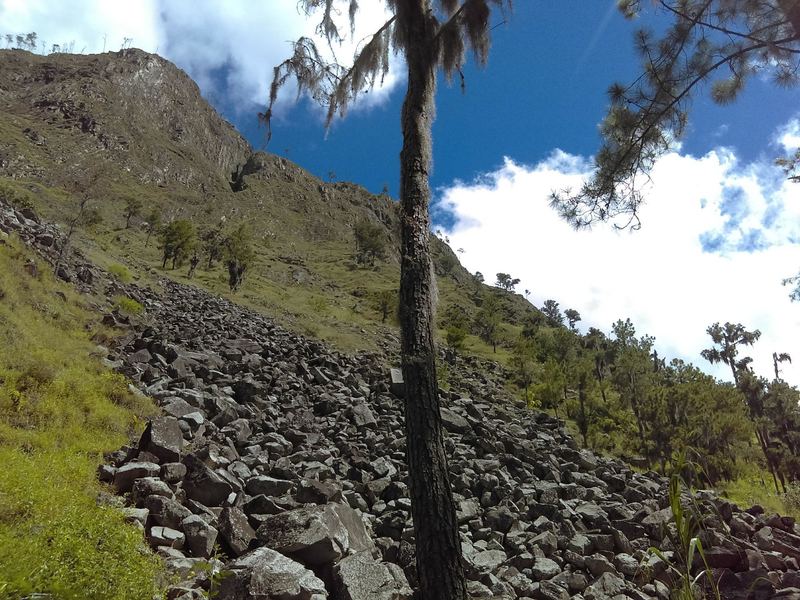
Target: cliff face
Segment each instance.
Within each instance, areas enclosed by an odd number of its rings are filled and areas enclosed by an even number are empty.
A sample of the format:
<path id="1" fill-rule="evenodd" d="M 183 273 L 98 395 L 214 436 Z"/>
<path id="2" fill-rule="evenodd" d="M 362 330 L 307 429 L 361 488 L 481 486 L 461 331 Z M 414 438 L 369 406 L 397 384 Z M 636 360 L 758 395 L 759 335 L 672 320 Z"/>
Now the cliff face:
<path id="1" fill-rule="evenodd" d="M 18 50 L 0 50 L 0 160 L 0 175 L 18 178 L 37 178 L 53 183 L 77 169 L 85 169 L 100 161 L 110 161 L 132 175 L 139 183 L 165 186 L 177 184 L 203 193 L 226 190 L 234 172 L 248 160 L 251 150 L 247 141 L 202 98 L 196 84 L 181 70 L 161 57 L 133 49 L 99 55 L 56 54 L 41 56 Z"/>

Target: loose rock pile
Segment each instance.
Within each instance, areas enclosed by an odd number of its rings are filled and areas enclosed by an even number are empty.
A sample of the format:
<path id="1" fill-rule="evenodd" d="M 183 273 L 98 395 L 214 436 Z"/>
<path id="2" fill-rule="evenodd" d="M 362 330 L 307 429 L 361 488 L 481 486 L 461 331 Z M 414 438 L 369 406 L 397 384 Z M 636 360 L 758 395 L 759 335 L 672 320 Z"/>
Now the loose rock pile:
<path id="1" fill-rule="evenodd" d="M 128 518 L 141 526 L 148 542 L 164 557 L 169 568 L 186 580 L 169 591 L 171 599 L 201 598 L 213 586 L 220 599 L 399 600 L 411 598 L 416 581 L 413 532 L 405 462 L 401 399 L 391 393 L 389 372 L 376 356 L 348 357 L 282 329 L 264 317 L 193 288 L 164 281 L 162 294 L 130 287 L 125 292 L 145 304 L 147 326 L 131 326 L 105 360 L 161 405 L 164 415 L 150 421 L 137 444 L 114 452 L 98 474 L 126 497 Z M 639 474 L 620 461 L 601 458 L 579 447 L 557 420 L 501 399 L 482 376 L 469 377 L 473 399 L 443 392 L 443 420 L 471 598 L 540 599 L 667 599 L 674 580 L 666 562 L 647 551 L 656 546 L 671 558 L 671 519 L 665 479 L 653 473 Z M 701 539 L 724 599 L 800 598 L 800 530 L 790 518 L 766 515 L 758 506 L 745 511 L 703 492 L 698 497 L 706 527 Z M 24 230 L 23 236 L 36 245 L 38 224 L 7 207 L 0 207 L 0 229 Z M 10 214 L 18 225 L 9 228 Z"/>

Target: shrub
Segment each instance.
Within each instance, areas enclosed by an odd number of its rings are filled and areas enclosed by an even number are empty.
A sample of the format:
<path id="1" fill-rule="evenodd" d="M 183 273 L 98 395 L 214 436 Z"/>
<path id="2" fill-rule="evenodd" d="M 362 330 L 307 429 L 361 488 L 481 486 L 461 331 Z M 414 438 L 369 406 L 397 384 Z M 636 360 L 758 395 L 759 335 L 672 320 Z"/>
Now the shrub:
<path id="1" fill-rule="evenodd" d="M 7 180 L 0 179 L 0 198 L 11 204 L 20 210 L 24 208 L 33 208 L 34 204 L 32 194 Z"/>
<path id="2" fill-rule="evenodd" d="M 787 485 L 786 493 L 783 496 L 783 501 L 786 508 L 793 513 L 800 513 L 800 484 L 793 482 Z"/>
<path id="3" fill-rule="evenodd" d="M 121 312 L 128 315 L 138 315 L 142 313 L 144 309 L 142 305 L 137 301 L 126 296 L 116 296 L 114 303 L 116 308 Z"/>
<path id="4" fill-rule="evenodd" d="M 363 220 L 356 224 L 354 232 L 356 244 L 356 261 L 361 264 L 374 265 L 376 259 L 380 259 L 384 256 L 386 245 L 386 241 L 382 227 L 367 220 Z"/>
<path id="5" fill-rule="evenodd" d="M 452 326 L 447 327 L 445 334 L 447 346 L 454 352 L 457 353 L 462 352 L 464 348 L 464 342 L 467 334 L 466 330 L 460 327 L 451 325 Z"/>
<path id="6" fill-rule="evenodd" d="M 122 283 L 128 283 L 132 280 L 132 276 L 129 270 L 124 265 L 118 264 L 113 264 L 108 267 L 108 272 L 115 277 Z"/>

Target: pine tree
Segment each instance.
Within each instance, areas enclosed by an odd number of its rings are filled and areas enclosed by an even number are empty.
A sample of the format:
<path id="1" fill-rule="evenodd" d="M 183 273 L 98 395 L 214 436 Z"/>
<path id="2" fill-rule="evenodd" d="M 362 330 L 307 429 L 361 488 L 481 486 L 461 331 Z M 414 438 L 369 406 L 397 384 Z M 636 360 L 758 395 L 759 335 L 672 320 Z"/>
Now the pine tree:
<path id="1" fill-rule="evenodd" d="M 195 247 L 197 242 L 195 226 L 189 221 L 181 219 L 173 221 L 166 225 L 161 232 L 160 237 L 160 248 L 162 251 L 162 269 L 166 267 L 167 260 L 171 259 L 173 269 L 182 264 L 184 259 L 191 254 Z"/>
<path id="2" fill-rule="evenodd" d="M 140 216 L 143 207 L 143 203 L 141 199 L 135 196 L 127 197 L 123 215 L 125 218 L 125 229 L 130 228 L 130 223 L 133 218 Z"/>
<path id="3" fill-rule="evenodd" d="M 750 77 L 769 74 L 777 86 L 796 86 L 800 69 L 800 0 L 753 1 L 749 0 L 660 0 L 654 3 L 671 19 L 671 24 L 660 39 L 646 29 L 636 34 L 636 45 L 643 62 L 643 74 L 630 85 L 615 83 L 609 89 L 610 107 L 601 127 L 603 143 L 595 158 L 595 171 L 591 179 L 575 194 L 568 190 L 553 194 L 551 200 L 562 216 L 578 228 L 596 221 L 628 217 L 627 225 L 638 227 L 638 210 L 643 198 L 641 187 L 657 158 L 672 147 L 685 131 L 691 100 L 701 86 L 713 79 L 709 94 L 718 105 L 733 102 Z M 641 13 L 642 0 L 620 0 L 619 5 L 625 16 L 632 18 Z M 790 170 L 796 163 L 790 158 L 785 160 Z"/>
<path id="4" fill-rule="evenodd" d="M 224 257 L 229 273 L 229 287 L 232 292 L 236 292 L 243 282 L 245 274 L 255 258 L 255 252 L 252 246 L 252 234 L 249 228 L 246 224 L 242 224 L 224 239 L 223 245 L 224 251 Z"/>
<path id="5" fill-rule="evenodd" d="M 741 372 L 746 370 L 752 359 L 748 357 L 737 358 L 740 346 L 752 346 L 754 342 L 758 340 L 761 334 L 760 330 L 747 331 L 741 323 L 734 324 L 727 322 L 722 326 L 717 322 L 707 328 L 707 332 L 716 346 L 701 351 L 701 356 L 713 364 L 722 362 L 730 367 L 734 382 L 738 387 Z"/>
<path id="6" fill-rule="evenodd" d="M 433 312 L 434 286 L 431 264 L 429 203 L 430 199 L 429 176 L 432 157 L 431 127 L 434 119 L 437 72 L 441 67 L 448 78 L 461 71 L 466 49 L 471 49 L 478 63 L 485 64 L 489 50 L 489 19 L 493 8 L 510 9 L 512 0 L 388 0 L 384 1 L 392 16 L 361 46 L 349 67 L 326 61 L 312 40 L 303 37 L 295 43 L 293 55 L 275 68 L 268 107 L 263 117 L 268 123 L 279 90 L 291 75 L 297 79 L 300 91 L 309 91 L 312 97 L 327 105 L 327 124 L 338 114 L 343 115 L 352 101 L 363 91 L 373 87 L 388 71 L 391 48 L 404 57 L 407 67 L 407 85 L 401 118 L 403 144 L 400 159 L 401 261 L 400 303 L 401 353 L 406 392 L 405 418 L 413 520 L 415 528 L 417 569 L 422 596 L 434 600 L 465 599 L 466 585 L 461 562 L 461 548 L 444 446 L 435 365 Z M 300 0 L 299 5 L 309 12 L 321 8 L 322 18 L 317 29 L 331 44 L 344 38 L 333 19 L 343 3 L 353 32 L 359 1 Z"/>

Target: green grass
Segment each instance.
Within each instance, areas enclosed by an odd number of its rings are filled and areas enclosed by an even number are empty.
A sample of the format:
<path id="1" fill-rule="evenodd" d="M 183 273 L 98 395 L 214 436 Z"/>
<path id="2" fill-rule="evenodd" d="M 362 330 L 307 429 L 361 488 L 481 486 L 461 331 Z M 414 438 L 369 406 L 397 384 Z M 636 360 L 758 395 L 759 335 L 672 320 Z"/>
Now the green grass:
<path id="1" fill-rule="evenodd" d="M 800 519 L 800 510 L 791 503 L 785 502 L 783 495 L 775 492 L 775 487 L 771 476 L 768 471 L 759 472 L 754 467 L 732 481 L 722 484 L 719 491 L 722 495 L 741 507 L 746 508 L 756 504 L 762 505 L 767 513 L 777 513 L 781 515 L 791 516 Z"/>
<path id="2" fill-rule="evenodd" d="M 110 274 L 114 276 L 122 283 L 128 283 L 132 280 L 132 276 L 130 272 L 126 266 L 116 263 L 109 265 L 107 269 Z"/>
<path id="3" fill-rule="evenodd" d="M 124 522 L 118 510 L 101 506 L 96 499 L 104 491 L 94 475 L 104 452 L 118 448 L 142 428 L 142 418 L 155 410 L 152 404 L 128 392 L 125 379 L 102 368 L 90 355 L 94 348 L 88 329 L 96 325 L 70 288 L 53 280 L 46 265 L 39 265 L 39 277 L 28 276 L 23 267 L 29 256 L 15 240 L 0 244 L 0 386 L 0 594 L 0 598 L 18 598 L 34 592 L 48 593 L 58 599 L 151 599 L 159 590 L 156 582 L 161 563 L 145 548 L 141 533 Z"/>
<path id="4" fill-rule="evenodd" d="M 143 311 L 143 306 L 137 301 L 129 297 L 120 295 L 115 297 L 114 302 L 115 307 L 121 312 L 128 315 L 140 315 Z"/>

